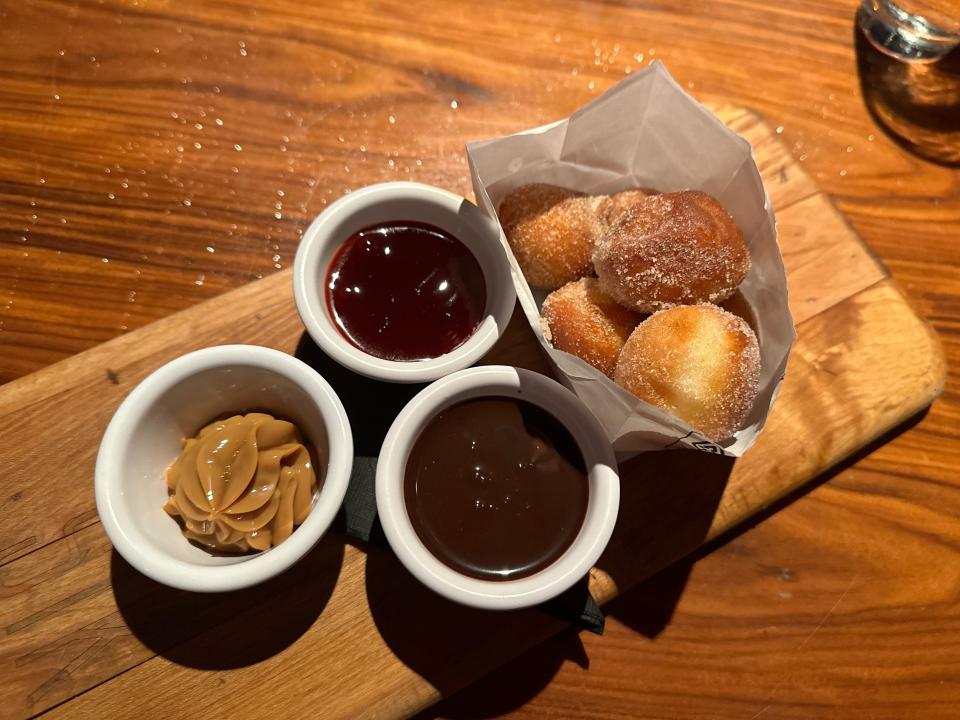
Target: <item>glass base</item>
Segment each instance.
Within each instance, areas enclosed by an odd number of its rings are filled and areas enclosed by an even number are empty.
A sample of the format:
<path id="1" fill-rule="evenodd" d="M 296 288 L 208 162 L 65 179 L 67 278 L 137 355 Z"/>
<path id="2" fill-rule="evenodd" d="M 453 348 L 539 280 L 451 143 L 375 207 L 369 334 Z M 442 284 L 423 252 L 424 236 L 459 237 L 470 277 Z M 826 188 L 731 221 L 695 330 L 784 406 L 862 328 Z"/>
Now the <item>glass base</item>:
<path id="1" fill-rule="evenodd" d="M 881 52 L 904 61 L 917 62 L 931 62 L 944 56 L 960 44 L 960 37 L 937 27 L 919 15 L 912 15 L 888 0 L 863 0 L 858 11 L 857 21 L 867 39 Z"/>

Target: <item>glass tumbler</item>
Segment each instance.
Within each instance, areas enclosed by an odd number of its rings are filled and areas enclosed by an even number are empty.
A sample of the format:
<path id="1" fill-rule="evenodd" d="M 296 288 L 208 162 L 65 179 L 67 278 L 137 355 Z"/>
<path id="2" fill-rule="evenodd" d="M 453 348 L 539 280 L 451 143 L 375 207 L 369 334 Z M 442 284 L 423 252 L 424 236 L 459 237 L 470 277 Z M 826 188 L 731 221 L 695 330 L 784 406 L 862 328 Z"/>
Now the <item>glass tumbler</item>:
<path id="1" fill-rule="evenodd" d="M 888 55 L 908 62 L 929 62 L 939 59 L 960 45 L 960 0 L 896 0 L 863 0 L 858 13 L 858 22 L 865 35 L 876 48 Z"/>

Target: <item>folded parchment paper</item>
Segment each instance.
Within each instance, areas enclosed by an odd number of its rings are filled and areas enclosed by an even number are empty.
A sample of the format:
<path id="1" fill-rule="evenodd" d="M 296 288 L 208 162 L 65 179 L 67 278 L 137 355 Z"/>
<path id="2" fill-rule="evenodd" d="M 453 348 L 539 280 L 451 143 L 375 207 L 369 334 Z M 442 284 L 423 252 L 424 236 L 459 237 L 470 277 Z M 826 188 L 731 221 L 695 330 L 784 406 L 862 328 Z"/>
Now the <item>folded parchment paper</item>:
<path id="1" fill-rule="evenodd" d="M 530 290 L 501 229 L 500 240 L 508 256 L 518 297 L 532 328 L 557 369 L 560 379 L 588 405 L 603 425 L 616 450 L 622 455 L 656 449 L 686 446 L 713 453 L 740 456 L 751 446 L 761 431 L 781 383 L 795 332 L 788 305 L 785 274 L 777 241 L 774 215 L 749 144 L 682 90 L 659 61 L 623 81 L 567 119 L 510 136 L 467 144 L 467 151 L 477 203 L 493 218 L 503 196 L 520 185 L 537 182 L 555 184 L 595 195 L 635 187 L 650 187 L 663 192 L 697 188 L 715 196 L 733 217 L 744 234 L 751 253 L 752 269 L 739 290 L 752 311 L 762 357 L 759 394 L 743 429 L 720 443 L 711 442 L 685 423 L 640 400 L 578 357 L 551 348 L 544 338 L 538 310 L 546 293 Z"/>

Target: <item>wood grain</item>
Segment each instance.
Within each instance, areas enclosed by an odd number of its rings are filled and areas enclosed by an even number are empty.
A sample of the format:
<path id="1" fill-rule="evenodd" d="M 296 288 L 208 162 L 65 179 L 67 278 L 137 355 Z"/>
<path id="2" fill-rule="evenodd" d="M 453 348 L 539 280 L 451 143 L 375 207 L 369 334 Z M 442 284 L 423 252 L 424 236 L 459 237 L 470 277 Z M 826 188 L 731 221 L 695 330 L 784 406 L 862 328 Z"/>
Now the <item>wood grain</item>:
<path id="1" fill-rule="evenodd" d="M 957 647 L 955 579 L 941 569 L 958 563 L 943 522 L 927 527 L 932 511 L 956 517 L 959 411 L 956 369 L 960 364 L 960 270 L 955 242 L 960 233 L 960 184 L 955 170 L 917 160 L 878 127 L 863 104 L 854 46 L 853 0 L 789 3 L 553 3 L 548 11 L 516 4 L 389 6 L 382 4 L 173 4 L 109 1 L 96 5 L 36 0 L 0 7 L 0 368 L 7 381 L 288 264 L 304 223 L 343 190 L 380 179 L 411 178 L 468 191 L 461 143 L 560 118 L 613 83 L 621 73 L 659 57 L 694 95 L 757 108 L 775 128 L 789 155 L 826 191 L 940 334 L 952 369 L 941 401 L 917 425 L 697 566 L 669 627 L 653 644 L 636 637 L 646 593 L 658 596 L 656 583 L 628 596 L 600 639 L 584 638 L 592 669 L 564 665 L 547 691 L 514 714 L 530 718 L 561 715 L 691 717 L 861 717 L 950 716 L 960 684 L 949 646 Z M 81 509 L 21 535 L 32 548 L 67 532 L 65 543 L 97 530 Z M 94 623 L 57 657 L 96 658 L 120 640 L 101 641 Z M 526 687 L 512 704 L 488 705 L 504 688 L 504 677 L 472 698 L 472 713 L 509 711 L 535 691 Z M 547 673 L 525 658 L 509 677 L 545 681 L 557 671 L 560 649 L 554 646 Z M 765 592 L 769 583 L 805 597 L 802 611 Z M 55 616 L 61 606 L 40 596 L 30 612 Z M 838 486 L 843 498 L 827 516 L 820 498 Z M 93 551 L 67 546 L 66 564 Z M 869 573 L 850 583 L 864 558 L 870 558 Z M 782 568 L 794 568 L 791 580 L 779 580 Z M 862 652 L 883 650 L 872 664 Z M 33 392 L 57 381 L 52 373 Z M 877 587 L 901 588 L 877 597 Z M 926 549 L 941 562 L 923 562 Z"/>
<path id="2" fill-rule="evenodd" d="M 296 716 L 320 702 L 330 717 L 401 716 L 422 708 L 481 669 L 557 630 L 556 622 L 532 612 L 499 617 L 449 606 L 418 586 L 384 550 L 372 549 L 369 555 L 349 546 L 344 549 L 336 587 L 316 618 L 310 608 L 312 593 L 302 593 L 305 578 L 327 571 L 339 548 L 336 542 L 323 543 L 294 575 L 274 583 L 235 617 L 204 625 L 189 594 L 163 591 L 125 568 L 93 527 L 72 537 L 84 550 L 65 553 L 59 541 L 2 569 L 33 568 L 35 573 L 27 586 L 4 579 L 5 586 L 19 585 L 19 602 L 3 620 L 12 632 L 6 671 L 12 701 L 25 696 L 38 703 L 27 711 L 47 706 L 128 668 L 133 668 L 58 708 L 55 713 L 84 717 L 127 715 L 143 702 L 155 713 L 178 717 L 201 705 L 224 714 L 241 713 L 262 697 L 264 681 L 279 689 L 270 698 Z M 640 457 L 623 468 L 625 515 L 635 522 L 622 523 L 590 583 L 601 602 L 695 546 L 743 521 L 761 504 L 771 502 L 888 426 L 890 407 L 908 415 L 936 391 L 939 358 L 934 339 L 885 280 L 802 324 L 797 357 L 770 425 L 754 451 L 712 480 L 710 458 L 693 452 Z M 281 651 L 238 666 L 217 664 L 221 654 L 250 643 L 241 628 L 281 606 L 288 619 L 303 614 L 309 621 L 295 641 Z M 177 618 L 189 608 L 195 616 L 181 639 L 165 636 L 157 658 L 156 620 L 143 620 L 144 605 Z M 784 467 L 779 450 L 798 437 L 807 437 L 810 451 Z M 868 396 L 881 384 L 895 403 L 865 415 Z M 907 367 L 917 367 L 932 384 L 921 394 Z M 468 658 L 451 668 L 439 660 L 470 647 Z M 891 352 L 885 329 L 899 326 L 902 343 Z M 818 397 L 824 411 L 811 426 L 809 397 Z M 63 666 L 64 646 L 82 661 Z M 862 329 L 866 336 L 850 339 L 845 330 Z M 38 676 L 52 678 L 36 688 Z M 314 671 L 336 666 L 338 673 Z M 95 662 L 82 660 L 95 650 Z"/>
<path id="3" fill-rule="evenodd" d="M 239 714 L 263 693 L 255 678 L 271 677 L 277 690 L 270 698 L 295 716 L 309 710 L 304 698 L 322 702 L 329 716 L 402 716 L 415 712 L 559 629 L 556 622 L 533 611 L 500 616 L 456 608 L 419 587 L 386 551 L 365 547 L 366 553 L 331 535 L 296 571 L 251 592 L 203 598 L 166 590 L 131 571 L 109 547 L 94 521 L 91 475 L 97 440 L 121 396 L 161 363 L 194 347 L 227 342 L 255 342 L 294 352 L 303 334 L 292 299 L 289 270 L 184 311 L 12 383 L 0 390 L 0 427 L 28 468 L 57 449 L 75 457 L 67 492 L 52 500 L 26 471 L 6 478 L 8 501 L 0 505 L 8 561 L 0 570 L 10 603 L 0 618 L 9 635 L 0 657 L 6 681 L 3 707 L 19 715 L 42 711 L 77 696 L 55 712 L 84 716 L 125 715 L 133 711 L 132 697 L 165 715 L 179 717 L 201 702 L 225 714 Z M 756 449 L 735 464 L 700 453 L 663 453 L 639 458 L 623 466 L 623 521 L 590 580 L 592 591 L 601 603 L 738 524 L 928 403 L 939 392 L 944 368 L 936 341 L 836 212 L 794 164 L 776 154 L 772 130 L 745 111 L 722 107 L 718 113 L 753 138 L 775 203 L 785 203 L 779 213 L 791 295 L 800 335 L 780 400 Z M 546 370 L 542 355 L 520 313 L 489 358 Z M 38 436 L 32 430 L 55 406 L 61 411 L 55 433 Z M 470 660 L 449 666 L 441 659 L 469 647 Z M 305 671 L 310 668 L 339 668 L 337 677 Z M 302 585 L 309 577 L 321 586 L 306 594 Z M 263 616 L 279 618 L 265 626 Z"/>
<path id="4" fill-rule="evenodd" d="M 61 434 L 73 437 L 92 427 L 100 437 L 118 401 L 152 370 L 176 355 L 213 344 L 253 341 L 293 352 L 303 330 L 292 304 L 290 270 L 279 272 L 227 298 L 221 298 L 118 338 L 114 345 L 94 348 L 74 363 L 55 365 L 7 385 L 0 395 L 0 426 L 26 469 L 42 462 L 43 447 L 30 442 L 52 403 L 86 408 L 84 413 L 61 418 Z M 756 145 L 774 207 L 785 208 L 779 218 L 785 234 L 786 264 L 808 274 L 791 300 L 796 323 L 878 281 L 885 274 L 844 226 L 834 210 L 817 197 L 809 177 L 785 157 L 769 128 L 744 109 L 719 106 L 717 114 Z M 14 559 L 97 520 L 90 487 L 79 483 L 65 488 L 52 507 L 43 486 L 26 483 L 0 496 L 0 561 Z M 811 213 L 822 215 L 824 232 L 850 256 L 845 268 L 832 283 L 825 283 L 817 276 L 833 275 L 834 260 L 816 250 L 824 241 L 824 233 L 809 222 Z M 499 348 L 497 357 L 506 357 L 511 364 L 542 363 L 539 352 L 517 328 L 514 337 L 505 340 L 502 347 L 517 348 L 516 355 Z M 92 472 L 97 443 L 75 446 L 71 462 Z M 106 396 L 111 402 L 97 402 Z"/>

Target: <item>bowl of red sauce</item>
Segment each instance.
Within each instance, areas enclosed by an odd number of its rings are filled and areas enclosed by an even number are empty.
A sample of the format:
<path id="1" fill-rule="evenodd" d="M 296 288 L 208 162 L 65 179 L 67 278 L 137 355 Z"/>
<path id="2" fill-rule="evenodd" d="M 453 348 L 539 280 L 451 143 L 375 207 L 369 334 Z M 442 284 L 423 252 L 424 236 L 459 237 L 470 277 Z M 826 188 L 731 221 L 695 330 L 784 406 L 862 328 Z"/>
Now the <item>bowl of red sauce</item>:
<path id="1" fill-rule="evenodd" d="M 432 186 L 407 182 L 391 182 L 364 187 L 339 199 L 323 211 L 305 232 L 294 262 L 294 294 L 298 310 L 309 335 L 326 354 L 344 366 L 367 377 L 394 382 L 429 382 L 474 364 L 492 347 L 508 324 L 516 298 L 496 223 L 463 197 Z"/>

